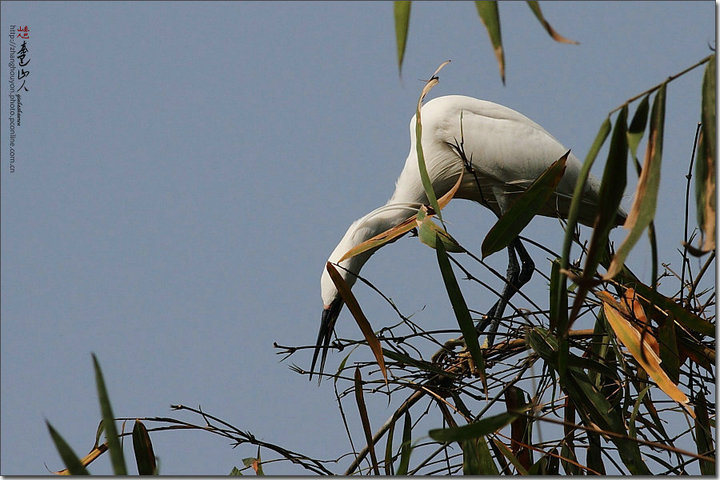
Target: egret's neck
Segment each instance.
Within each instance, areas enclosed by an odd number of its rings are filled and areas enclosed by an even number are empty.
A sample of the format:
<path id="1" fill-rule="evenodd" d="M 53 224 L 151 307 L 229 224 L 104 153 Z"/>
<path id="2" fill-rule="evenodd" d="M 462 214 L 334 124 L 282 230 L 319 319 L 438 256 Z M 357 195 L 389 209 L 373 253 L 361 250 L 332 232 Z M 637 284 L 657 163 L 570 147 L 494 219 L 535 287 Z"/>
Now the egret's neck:
<path id="1" fill-rule="evenodd" d="M 389 203 L 374 210 L 351 224 L 347 231 L 328 259 L 329 263 L 336 264 L 350 250 L 365 241 L 398 225 L 416 213 L 422 203 L 404 202 L 387 202 Z M 347 284 L 351 286 L 355 283 L 356 278 L 364 264 L 377 249 L 377 247 L 342 261 L 338 270 Z M 337 298 L 338 293 L 325 268 L 321 278 L 321 288 L 324 305 L 328 305 Z"/>

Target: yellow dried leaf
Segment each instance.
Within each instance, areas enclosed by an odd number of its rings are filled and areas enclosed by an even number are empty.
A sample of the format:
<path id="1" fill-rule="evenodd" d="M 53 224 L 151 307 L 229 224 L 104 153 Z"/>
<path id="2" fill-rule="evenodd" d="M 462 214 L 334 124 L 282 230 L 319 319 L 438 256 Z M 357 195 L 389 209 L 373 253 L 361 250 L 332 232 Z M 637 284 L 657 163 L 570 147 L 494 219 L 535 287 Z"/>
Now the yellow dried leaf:
<path id="1" fill-rule="evenodd" d="M 643 341 L 642 335 L 622 313 L 623 308 L 608 292 L 602 292 L 604 312 L 608 321 L 620 342 L 625 346 L 633 357 L 655 382 L 660 389 L 672 399 L 677 402 L 695 419 L 695 414 L 689 403 L 688 398 L 667 375 L 660 365 L 660 359 L 647 341 Z"/>

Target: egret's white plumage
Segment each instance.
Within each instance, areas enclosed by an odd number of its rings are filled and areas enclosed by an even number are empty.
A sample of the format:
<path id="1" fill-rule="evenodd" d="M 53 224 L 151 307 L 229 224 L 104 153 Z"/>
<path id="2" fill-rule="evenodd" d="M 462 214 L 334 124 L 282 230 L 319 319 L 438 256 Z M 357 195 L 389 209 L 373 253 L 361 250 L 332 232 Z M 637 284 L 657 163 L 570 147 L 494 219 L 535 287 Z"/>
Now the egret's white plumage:
<path id="1" fill-rule="evenodd" d="M 467 162 L 471 163 L 474 174 L 465 174 L 455 197 L 479 202 L 500 216 L 509 206 L 513 197 L 524 190 L 554 162 L 569 150 L 540 126 L 520 113 L 498 104 L 465 96 L 452 95 L 437 98 L 422 106 L 422 146 L 427 169 L 437 198 L 441 197 L 453 187 Z M 419 207 L 428 202 L 420 177 L 416 151 L 415 116 L 410 121 L 410 151 L 391 198 L 387 203 L 352 223 L 327 261 L 334 264 L 350 249 L 366 240 L 399 224 L 416 213 Z M 338 292 L 324 268 L 321 279 L 321 291 L 324 307 L 321 328 L 313 362 L 313 369 L 320 348 L 324 347 L 321 370 L 334 325 L 342 305 Z M 565 173 L 550 201 L 540 209 L 540 215 L 566 217 L 572 195 L 581 167 L 581 162 L 571 153 L 567 160 Z M 599 183 L 591 176 L 588 180 L 582 200 L 579 221 L 590 226 L 594 220 L 598 204 Z M 356 275 L 374 251 L 372 250 L 341 262 L 339 270 L 348 285 L 354 285 Z"/>

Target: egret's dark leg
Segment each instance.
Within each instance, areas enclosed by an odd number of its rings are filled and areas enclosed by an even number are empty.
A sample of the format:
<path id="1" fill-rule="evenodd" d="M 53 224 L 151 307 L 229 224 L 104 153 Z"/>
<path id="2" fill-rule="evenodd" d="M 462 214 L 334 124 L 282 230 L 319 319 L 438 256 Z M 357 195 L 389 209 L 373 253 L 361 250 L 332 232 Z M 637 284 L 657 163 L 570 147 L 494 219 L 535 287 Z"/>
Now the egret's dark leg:
<path id="1" fill-rule="evenodd" d="M 485 319 L 478 327 L 478 333 L 481 333 L 490 323 L 490 329 L 488 333 L 488 347 L 492 347 L 494 343 L 494 339 L 501 319 L 505 309 L 512 296 L 524 285 L 529 281 L 534 270 L 534 263 L 519 239 L 515 238 L 508 247 L 509 260 L 505 287 L 499 299 L 489 311 Z M 520 264 L 518 264 L 517 254 L 520 258 Z"/>

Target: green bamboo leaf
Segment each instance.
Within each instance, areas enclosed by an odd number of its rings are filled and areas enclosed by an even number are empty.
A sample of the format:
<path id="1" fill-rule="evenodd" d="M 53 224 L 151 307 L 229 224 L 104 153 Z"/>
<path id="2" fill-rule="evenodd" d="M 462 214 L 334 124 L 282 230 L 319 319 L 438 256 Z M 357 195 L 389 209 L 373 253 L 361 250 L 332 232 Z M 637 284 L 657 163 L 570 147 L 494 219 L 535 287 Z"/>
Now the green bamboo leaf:
<path id="1" fill-rule="evenodd" d="M 503 456 L 509 460 L 511 464 L 515 467 L 519 475 L 527 475 L 528 473 L 525 467 L 521 463 L 518 459 L 508 447 L 502 442 L 494 438 L 493 439 L 493 444 L 496 448 L 496 452 L 499 451 Z"/>
<path id="2" fill-rule="evenodd" d="M 696 407 L 696 411 L 697 415 L 695 421 L 696 445 L 698 454 L 715 458 L 715 449 L 713 445 L 713 438 L 706 400 L 704 395 L 700 392 L 697 396 Z M 702 475 L 716 475 L 715 464 L 716 463 L 700 459 L 700 469 Z"/>
<path id="3" fill-rule="evenodd" d="M 561 274 L 560 270 L 561 266 L 561 260 L 557 259 L 552 262 L 549 292 L 550 298 L 550 330 L 556 332 L 564 332 L 567 330 L 568 310 L 568 302 L 567 285 L 565 280 L 565 276 Z"/>
<path id="4" fill-rule="evenodd" d="M 127 471 L 122 448 L 114 421 L 114 416 L 100 366 L 95 354 L 92 354 L 92 358 L 95 372 L 95 377 L 100 407 L 102 414 L 103 422 L 111 460 L 113 471 L 115 475 L 127 475 Z"/>
<path id="5" fill-rule="evenodd" d="M 486 441 L 484 436 L 478 438 L 461 441 L 460 445 L 463 451 L 463 475 L 499 475 L 497 467 L 494 462 Z"/>
<path id="6" fill-rule="evenodd" d="M 479 466 L 480 475 L 491 475 L 495 476 L 499 475 L 499 472 L 488 447 L 485 436 L 477 439 L 478 466 Z"/>
<path id="7" fill-rule="evenodd" d="M 480 455 L 478 449 L 478 439 L 472 439 L 459 442 L 463 453 L 463 475 L 470 476 L 482 475 L 479 459 Z"/>
<path id="8" fill-rule="evenodd" d="M 554 192 L 564 173 L 566 161 L 570 151 L 568 151 L 544 171 L 517 199 L 495 224 L 490 230 L 483 241 L 481 248 L 483 259 L 488 256 L 507 247 L 520 233 L 549 199 Z"/>
<path id="9" fill-rule="evenodd" d="M 658 333 L 659 355 L 662 367 L 672 381 L 677 384 L 679 381 L 679 375 L 680 367 L 678 345 L 674 319 L 672 316 L 668 316 L 660 322 Z"/>
<path id="10" fill-rule="evenodd" d="M 438 263 L 451 304 L 465 341 L 466 346 L 474 362 L 480 373 L 481 378 L 485 378 L 485 373 L 484 362 L 478 341 L 477 333 L 466 303 L 464 299 L 454 274 L 444 246 L 442 242 L 438 240 L 436 243 L 436 251 Z"/>
<path id="11" fill-rule="evenodd" d="M 573 191 L 573 196 L 568 214 L 564 240 L 560 267 L 563 269 L 568 269 L 573 237 L 580 213 L 581 201 L 589 173 L 601 148 L 608 136 L 611 130 L 611 122 L 607 117 L 602 124 L 590 149 L 585 159 Z M 565 282 L 564 277 L 561 281 Z"/>
<path id="12" fill-rule="evenodd" d="M 649 94 L 643 98 L 638 106 L 631 122 L 628 128 L 627 136 L 628 138 L 628 145 L 633 158 L 637 158 L 637 148 L 644 134 L 647 123 L 649 108 Z"/>
<path id="13" fill-rule="evenodd" d="M 532 463 L 532 455 L 531 451 L 527 446 L 531 442 L 528 435 L 529 431 L 529 422 L 527 416 L 520 416 L 511 423 L 511 449 L 520 462 L 527 471 Z M 511 386 L 505 390 L 505 402 L 507 411 L 518 411 L 527 403 L 524 392 L 519 388 L 515 386 Z"/>
<path id="14" fill-rule="evenodd" d="M 601 475 L 606 475 L 605 467 L 602 458 L 602 448 L 599 434 L 590 432 L 587 432 L 588 441 L 587 458 L 586 457 L 587 467 Z"/>
<path id="15" fill-rule="evenodd" d="M 475 3 L 478 14 L 486 28 L 491 41 L 496 58 L 498 62 L 502 83 L 505 84 L 505 64 L 504 53 L 502 43 L 498 5 L 497 1 L 476 1 Z"/>
<path id="16" fill-rule="evenodd" d="M 507 412 L 484 418 L 476 422 L 458 427 L 453 427 L 442 429 L 433 429 L 429 431 L 430 438 L 439 442 L 460 442 L 481 437 L 495 432 L 508 425 L 521 414 L 518 412 Z"/>
<path id="17" fill-rule="evenodd" d="M 57 450 L 66 467 L 70 475 L 89 475 L 89 473 L 79 458 L 64 439 L 52 426 L 47 420 L 46 422 L 49 432 Z"/>
<path id="18" fill-rule="evenodd" d="M 411 10 L 411 1 L 394 1 L 394 17 L 397 48 L 398 62 L 398 68 L 399 74 L 401 74 L 409 27 L 409 23 Z"/>
<path id="19" fill-rule="evenodd" d="M 385 453 L 384 466 L 386 476 L 394 476 L 394 466 L 392 462 L 393 454 L 393 444 L 394 431 L 396 423 L 396 420 L 393 420 L 388 430 Z"/>
<path id="20" fill-rule="evenodd" d="M 354 375 L 354 385 L 355 397 L 368 448 L 371 459 L 373 469 L 376 475 L 380 475 L 378 463 L 375 451 L 372 432 L 364 399 L 362 385 L 363 385 L 361 373 L 359 367 L 356 367 Z"/>
<path id="21" fill-rule="evenodd" d="M 433 75 L 426 83 L 422 91 L 417 103 L 415 119 L 415 128 L 416 142 L 415 146 L 418 163 L 419 172 L 424 190 L 428 199 L 429 204 L 442 222 L 441 208 L 439 204 L 430 178 L 427 169 L 422 146 L 422 124 L 421 117 L 422 103 L 425 97 L 429 92 L 439 81 L 437 75 L 450 61 L 449 60 L 444 62 L 438 67 Z"/>
<path id="22" fill-rule="evenodd" d="M 157 466 L 152 444 L 147 430 L 143 423 L 136 419 L 133 430 L 132 435 L 134 451 L 139 475 L 157 475 Z"/>
<path id="23" fill-rule="evenodd" d="M 537 1 L 527 1 L 527 3 L 530 8 L 550 36 L 556 41 L 562 43 L 575 44 L 579 44 L 576 41 L 568 39 L 557 33 L 547 21 L 544 17 Z"/>
<path id="24" fill-rule="evenodd" d="M 716 55 L 713 54 L 705 69 L 702 88 L 701 133 L 701 140 L 698 150 L 695 169 L 696 206 L 698 221 L 702 235 L 702 244 L 701 249 L 705 251 L 715 250 L 716 236 L 716 158 Z"/>
<path id="25" fill-rule="evenodd" d="M 616 119 L 607 160 L 600 187 L 599 198 L 599 204 L 604 207 L 599 209 L 596 224 L 592 234 L 588 253 L 582 277 L 586 280 L 591 279 L 595 273 L 606 248 L 610 230 L 617 225 L 617 214 L 626 185 L 627 175 L 627 155 L 628 151 L 627 136 L 627 105 L 621 109 Z"/>
<path id="26" fill-rule="evenodd" d="M 229 476 L 243 476 L 241 470 L 236 467 L 233 467 L 233 468 L 229 474 Z"/>
<path id="27" fill-rule="evenodd" d="M 629 233 L 618 249 L 604 277 L 607 281 L 614 277 L 621 270 L 626 258 L 641 236 L 646 227 L 651 223 L 655 215 L 660 179 L 664 131 L 666 84 L 663 84 L 657 93 L 653 103 L 650 124 L 650 129 L 645 158 L 641 174 L 637 185 L 635 199 L 625 223 L 625 228 L 630 229 Z"/>
<path id="28" fill-rule="evenodd" d="M 411 442 L 412 424 L 409 410 L 406 410 L 404 418 L 403 434 L 401 448 L 400 462 L 397 471 L 397 475 L 400 476 L 407 475 L 412 448 Z"/>
<path id="29" fill-rule="evenodd" d="M 458 253 L 466 251 L 446 230 L 434 223 L 431 219 L 432 217 L 425 214 L 425 206 L 418 211 L 417 217 L 417 221 L 419 225 L 417 228 L 419 240 L 432 248 L 437 248 L 436 243 L 439 239 L 446 251 Z"/>

